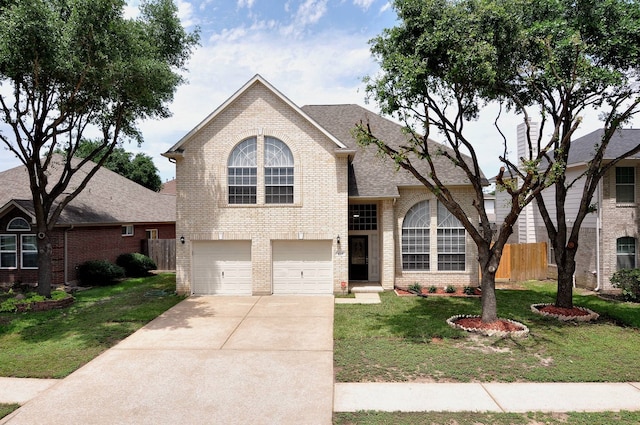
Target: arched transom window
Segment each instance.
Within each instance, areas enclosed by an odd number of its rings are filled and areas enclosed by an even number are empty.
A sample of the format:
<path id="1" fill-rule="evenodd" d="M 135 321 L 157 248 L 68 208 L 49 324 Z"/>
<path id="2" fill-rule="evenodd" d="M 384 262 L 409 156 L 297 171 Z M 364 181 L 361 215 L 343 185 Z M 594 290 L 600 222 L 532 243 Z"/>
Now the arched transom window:
<path id="1" fill-rule="evenodd" d="M 256 204 L 257 170 L 257 142 L 256 138 L 250 138 L 243 141 L 236 146 L 229 157 L 228 164 L 228 202 L 231 204 Z"/>
<path id="2" fill-rule="evenodd" d="M 265 137 L 264 171 L 265 173 L 265 204 L 289 204 L 294 202 L 294 162 L 292 152 L 284 142 L 272 137 Z"/>
<path id="3" fill-rule="evenodd" d="M 412 206 L 405 216 L 402 226 L 402 260 L 403 270 L 429 270 L 430 264 L 429 260 L 430 242 L 430 212 L 429 201 L 422 201 Z"/>
<path id="4" fill-rule="evenodd" d="M 27 220 L 21 217 L 18 217 L 14 218 L 8 223 L 7 228 L 8 231 L 27 231 L 31 230 L 31 227 Z"/>
<path id="5" fill-rule="evenodd" d="M 465 266 L 466 232 L 460 221 L 452 214 L 447 209 L 441 202 L 438 202 L 437 213 L 437 241 L 438 263 L 438 270 L 446 270 L 465 271 Z"/>

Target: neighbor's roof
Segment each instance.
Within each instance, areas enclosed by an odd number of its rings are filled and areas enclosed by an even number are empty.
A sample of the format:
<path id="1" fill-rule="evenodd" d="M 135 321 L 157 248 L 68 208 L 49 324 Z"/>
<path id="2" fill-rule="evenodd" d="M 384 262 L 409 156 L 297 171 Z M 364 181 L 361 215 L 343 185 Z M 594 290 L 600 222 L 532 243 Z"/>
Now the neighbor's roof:
<path id="1" fill-rule="evenodd" d="M 404 169 L 396 170 L 396 164 L 389 158 L 383 158 L 378 155 L 375 147 L 371 146 L 365 148 L 357 145 L 351 132 L 359 122 L 369 123 L 374 135 L 392 146 L 396 147 L 407 142 L 407 137 L 403 131 L 402 126 L 360 106 L 353 104 L 341 105 L 310 105 L 300 108 L 310 117 L 349 148 L 357 150 L 349 171 L 349 196 L 360 197 L 399 197 L 398 187 L 417 186 L 423 185 L 414 176 Z M 445 185 L 470 185 L 469 181 L 464 173 L 460 168 L 452 166 L 451 162 L 443 156 L 439 155 L 432 156 L 439 177 Z M 427 177 L 429 172 L 427 163 L 414 157 L 411 162 L 423 176 Z M 434 152 L 438 149 L 451 150 L 435 141 L 429 140 L 430 146 Z"/>
<path id="2" fill-rule="evenodd" d="M 175 196 L 160 194 L 146 188 L 102 166 L 89 182 L 85 189 L 64 209 L 58 221 L 57 225 L 89 225 L 127 223 L 154 223 L 175 222 L 176 212 Z M 17 206 L 33 216 L 33 206 L 26 167 L 20 166 L 0 173 L 0 211 L 10 204 Z M 50 168 L 49 182 L 56 182 L 62 166 L 62 156 L 56 156 Z M 85 174 L 80 171 L 74 177 L 69 184 L 67 192 L 79 184 L 80 178 Z M 88 163 L 85 167 L 93 167 L 95 163 Z"/>
<path id="3" fill-rule="evenodd" d="M 584 163 L 589 162 L 593 158 L 595 151 L 595 146 L 600 144 L 604 133 L 603 128 L 576 139 L 572 142 L 568 161 L 569 165 Z M 611 160 L 616 158 L 634 148 L 640 144 L 640 129 L 619 129 L 613 135 L 605 151 L 603 160 Z M 640 153 L 636 153 L 628 158 L 640 159 Z"/>

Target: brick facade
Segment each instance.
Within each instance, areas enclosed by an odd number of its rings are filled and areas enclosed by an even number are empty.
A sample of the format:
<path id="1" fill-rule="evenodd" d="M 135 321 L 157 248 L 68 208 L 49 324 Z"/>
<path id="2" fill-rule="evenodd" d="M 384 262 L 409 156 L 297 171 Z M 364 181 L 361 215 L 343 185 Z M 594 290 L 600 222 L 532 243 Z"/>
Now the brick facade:
<path id="1" fill-rule="evenodd" d="M 171 223 L 150 223 L 148 224 L 135 224 L 133 236 L 122 236 L 122 225 L 99 226 L 57 227 L 50 235 L 53 250 L 52 257 L 52 285 L 59 285 L 76 280 L 77 265 L 89 260 L 106 260 L 114 262 L 119 254 L 141 251 L 142 242 L 146 237 L 146 229 L 157 229 L 159 239 L 175 239 L 175 225 Z M 37 281 L 37 269 L 22 269 L 19 264 L 18 268 L 6 269 L 0 269 L 0 286 L 8 286 L 18 282 L 35 286 Z M 34 234 L 28 231 L 23 232 L 7 231 L 7 225 L 14 217 L 21 217 L 30 222 L 31 218 L 19 210 L 16 207 L 0 218 L 0 234 Z"/>

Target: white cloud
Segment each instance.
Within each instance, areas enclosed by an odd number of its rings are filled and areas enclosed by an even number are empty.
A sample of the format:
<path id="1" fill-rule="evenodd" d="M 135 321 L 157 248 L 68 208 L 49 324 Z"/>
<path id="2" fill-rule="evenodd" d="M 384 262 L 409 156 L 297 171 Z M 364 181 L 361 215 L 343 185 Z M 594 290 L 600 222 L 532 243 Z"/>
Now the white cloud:
<path id="1" fill-rule="evenodd" d="M 237 2 L 237 6 L 238 8 L 242 8 L 245 7 L 250 9 L 252 8 L 255 1 L 256 0 L 238 0 Z"/>
<path id="2" fill-rule="evenodd" d="M 380 13 L 382 13 L 386 12 L 386 11 L 391 9 L 392 6 L 390 2 L 386 2 L 380 9 Z"/>
<path id="3" fill-rule="evenodd" d="M 284 35 L 298 37 L 302 34 L 307 26 L 317 24 L 327 13 L 327 0 L 305 0 L 299 7 L 294 14 L 290 25 L 284 26 L 281 30 Z M 291 6 L 288 2 L 284 9 L 286 10 Z"/>
<path id="4" fill-rule="evenodd" d="M 375 0 L 353 0 L 353 4 L 356 6 L 361 8 L 366 11 L 373 4 Z"/>

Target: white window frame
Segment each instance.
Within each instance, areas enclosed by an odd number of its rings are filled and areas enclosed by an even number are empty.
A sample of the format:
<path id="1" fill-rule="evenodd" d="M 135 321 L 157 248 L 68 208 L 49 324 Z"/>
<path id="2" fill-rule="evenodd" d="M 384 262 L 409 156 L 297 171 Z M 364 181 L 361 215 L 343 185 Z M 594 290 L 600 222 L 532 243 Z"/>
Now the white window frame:
<path id="1" fill-rule="evenodd" d="M 33 269 L 38 269 L 37 262 L 38 251 L 37 244 L 37 238 L 35 234 L 21 234 L 20 237 L 20 255 L 21 269 L 27 269 L 25 270 Z M 30 254 L 28 253 L 35 254 L 36 258 L 36 265 L 32 267 L 27 267 L 24 265 L 25 261 L 25 254 Z M 35 249 L 30 250 L 26 250 L 24 240 L 28 237 L 33 237 L 35 242 Z"/>
<path id="2" fill-rule="evenodd" d="M 621 270 L 619 259 L 620 257 L 631 258 L 632 260 L 632 269 L 635 269 L 637 266 L 637 239 L 633 237 L 627 236 L 623 236 L 616 239 L 616 270 Z M 626 252 L 620 253 L 620 247 L 621 243 L 620 242 L 624 239 L 633 241 L 632 252 Z M 625 244 L 628 246 L 630 244 Z"/>
<path id="3" fill-rule="evenodd" d="M 264 139 L 264 175 L 265 197 L 265 204 L 293 204 L 295 193 L 294 187 L 295 181 L 295 175 L 293 154 L 287 144 L 277 138 L 265 136 Z"/>
<path id="4" fill-rule="evenodd" d="M 227 163 L 227 203 L 230 205 L 253 205 L 257 204 L 257 184 L 258 180 L 257 171 L 257 154 L 258 145 L 257 137 L 250 137 L 242 141 L 236 145 L 229 156 Z M 241 189 L 241 193 L 232 193 L 232 187 L 234 192 Z"/>
<path id="5" fill-rule="evenodd" d="M 124 237 L 129 237 L 134 236 L 134 225 L 130 224 L 131 225 L 122 225 L 122 231 L 121 236 Z"/>
<path id="6" fill-rule="evenodd" d="M 457 218 L 450 213 L 442 203 L 438 200 L 437 227 L 437 270 L 449 272 L 462 272 L 466 271 L 466 262 L 467 258 L 466 251 L 466 230 Z M 460 261 L 455 261 L 444 260 L 445 256 L 455 256 L 462 257 L 462 268 L 451 268 L 454 266 L 460 264 Z M 462 244 L 452 242 L 458 240 L 462 236 Z M 447 241 L 450 242 L 447 246 Z"/>
<path id="7" fill-rule="evenodd" d="M 431 217 L 429 200 L 425 200 L 414 204 L 407 212 L 403 220 L 401 239 L 401 245 L 402 267 L 403 271 L 418 272 L 429 271 L 431 267 L 431 259 L 430 252 L 431 248 L 430 229 L 430 223 Z M 415 260 L 410 261 L 409 256 L 422 256 L 423 260 L 419 262 Z M 412 264 L 416 265 L 421 264 L 427 266 L 423 268 L 411 267 Z M 422 244 L 415 243 L 418 237 L 423 240 Z"/>
<path id="8" fill-rule="evenodd" d="M 636 200 L 636 171 L 635 167 L 615 167 L 615 189 L 616 203 L 629 205 L 630 204 L 635 204 Z M 622 187 L 631 187 L 632 200 L 618 200 L 618 189 Z M 618 171 L 623 169 L 631 170 L 632 182 L 618 182 Z"/>
<path id="9" fill-rule="evenodd" d="M 17 269 L 18 257 L 18 242 L 17 235 L 13 234 L 2 234 L 0 237 L 0 269 Z M 9 250 L 3 249 L 2 242 L 3 238 L 13 238 L 14 242 L 14 250 Z M 13 265 L 8 266 L 2 263 L 2 254 L 14 254 L 14 261 Z"/>
<path id="10" fill-rule="evenodd" d="M 27 220 L 22 217 L 16 217 L 9 221 L 6 231 L 15 231 L 19 232 L 24 231 L 29 231 L 31 230 L 31 226 Z M 17 223 L 22 223 L 23 221 L 26 225 L 26 227 L 19 226 L 15 227 Z"/>

